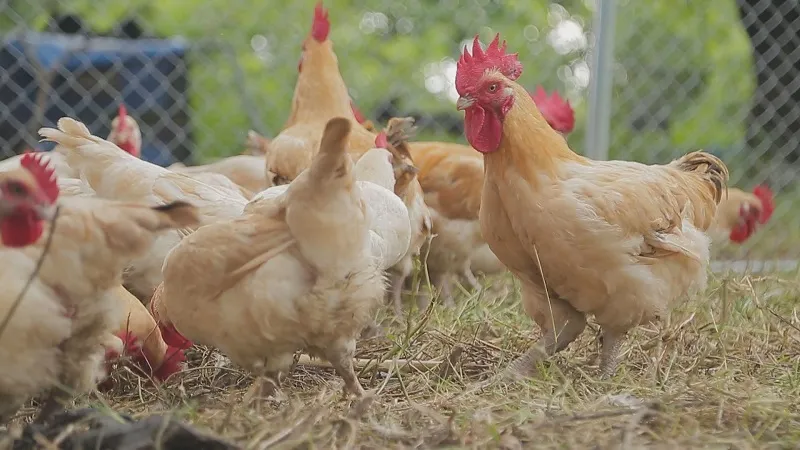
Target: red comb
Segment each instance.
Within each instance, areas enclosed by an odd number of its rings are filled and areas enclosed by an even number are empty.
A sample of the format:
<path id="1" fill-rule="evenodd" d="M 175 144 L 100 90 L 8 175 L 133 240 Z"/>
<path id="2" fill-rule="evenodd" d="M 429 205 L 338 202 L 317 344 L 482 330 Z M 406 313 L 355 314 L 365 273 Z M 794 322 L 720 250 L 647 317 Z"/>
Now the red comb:
<path id="1" fill-rule="evenodd" d="M 381 148 L 388 149 L 389 146 L 387 136 L 385 132 L 386 131 L 381 131 L 377 136 L 375 140 L 375 144 L 376 148 Z"/>
<path id="2" fill-rule="evenodd" d="M 465 47 L 457 64 L 455 85 L 459 95 L 463 95 L 468 88 L 478 82 L 485 72 L 492 69 L 500 71 L 505 76 L 511 80 L 516 80 L 521 75 L 523 68 L 521 63 L 518 59 L 518 53 L 506 54 L 507 41 L 503 41 L 501 45 L 499 32 L 484 52 L 481 47 L 478 34 L 474 37 L 472 52 L 468 53 Z"/>
<path id="3" fill-rule="evenodd" d="M 354 116 L 357 121 L 361 124 L 363 124 L 366 120 L 362 113 L 360 111 L 355 105 L 353 101 L 351 99 L 350 103 L 351 109 Z"/>
<path id="4" fill-rule="evenodd" d="M 760 200 L 762 205 L 758 219 L 759 224 L 765 224 L 770 218 L 775 209 L 774 196 L 771 190 L 766 185 L 760 185 L 754 188 L 753 194 Z"/>
<path id="5" fill-rule="evenodd" d="M 141 352 L 141 345 L 137 337 L 130 331 L 127 331 L 116 334 L 123 342 L 123 355 L 135 356 Z"/>
<path id="6" fill-rule="evenodd" d="M 193 347 L 193 342 L 178 332 L 174 325 L 159 323 L 159 327 L 162 337 L 162 338 L 167 345 L 184 350 Z"/>
<path id="7" fill-rule="evenodd" d="M 328 19 L 328 11 L 323 6 L 321 1 L 315 6 L 314 17 L 314 21 L 313 19 L 311 34 L 314 39 L 319 42 L 323 42 L 327 40 L 330 29 L 330 23 Z"/>
<path id="8" fill-rule="evenodd" d="M 553 129 L 562 133 L 568 133 L 572 131 L 575 122 L 574 111 L 568 101 L 565 101 L 556 90 L 550 97 L 540 84 L 531 96 L 540 111 L 548 123 Z"/>
<path id="9" fill-rule="evenodd" d="M 30 172 L 36 180 L 40 188 L 50 203 L 54 203 L 58 198 L 60 191 L 57 183 L 57 179 L 53 168 L 49 166 L 48 162 L 42 160 L 43 156 L 40 152 L 24 153 L 20 161 L 21 166 Z"/>
<path id="10" fill-rule="evenodd" d="M 733 242 L 738 243 L 742 243 L 748 239 L 755 231 L 757 218 L 751 214 L 747 214 L 744 205 L 740 207 L 740 217 L 742 221 L 732 228 L 728 238 Z"/>
<path id="11" fill-rule="evenodd" d="M 153 370 L 152 377 L 157 381 L 163 381 L 165 380 L 175 373 L 179 372 L 182 368 L 182 363 L 186 362 L 186 357 L 182 349 L 168 346 L 164 359 L 160 367 L 154 371 Z"/>
<path id="12" fill-rule="evenodd" d="M 118 126 L 117 124 L 118 131 L 122 131 L 123 130 L 127 127 L 127 122 L 125 119 L 127 116 L 127 110 L 124 104 L 120 103 L 118 110 Z"/>

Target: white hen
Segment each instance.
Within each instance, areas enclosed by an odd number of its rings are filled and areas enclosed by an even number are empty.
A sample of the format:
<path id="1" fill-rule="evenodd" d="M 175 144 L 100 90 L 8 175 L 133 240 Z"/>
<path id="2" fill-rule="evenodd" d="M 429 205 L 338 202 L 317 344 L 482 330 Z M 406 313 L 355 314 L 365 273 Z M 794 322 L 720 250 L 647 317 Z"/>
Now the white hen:
<path id="1" fill-rule="evenodd" d="M 58 144 L 53 151 L 65 156 L 69 166 L 77 171 L 80 179 L 84 180 L 96 193 L 98 197 L 117 200 L 142 202 L 146 204 L 164 204 L 179 200 L 187 201 L 198 207 L 202 225 L 240 216 L 248 200 L 231 183 L 227 186 L 211 185 L 183 174 L 178 174 L 128 154 L 112 143 L 92 135 L 83 123 L 70 118 L 63 118 L 58 121 L 58 129 L 43 128 L 40 132 L 44 137 Z M 145 256 L 134 261 L 124 274 L 125 284 L 134 295 L 143 300 L 149 299 L 157 286 L 163 279 L 161 271 L 166 254 L 186 235 L 194 229 L 185 229 L 161 235 Z"/>

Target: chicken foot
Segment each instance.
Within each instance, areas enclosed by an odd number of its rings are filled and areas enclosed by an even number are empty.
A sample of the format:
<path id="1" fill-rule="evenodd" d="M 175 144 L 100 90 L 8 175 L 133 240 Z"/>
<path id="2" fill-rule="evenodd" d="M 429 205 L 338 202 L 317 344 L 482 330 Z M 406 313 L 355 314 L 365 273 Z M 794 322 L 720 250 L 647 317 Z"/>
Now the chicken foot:
<path id="1" fill-rule="evenodd" d="M 354 369 L 353 359 L 355 355 L 355 350 L 356 344 L 355 339 L 339 340 L 324 350 L 325 357 L 331 364 L 335 371 L 344 381 L 344 386 L 345 394 L 350 393 L 357 397 L 361 397 L 366 393 L 360 384 Z"/>
<path id="2" fill-rule="evenodd" d="M 397 317 L 403 317 L 403 307 L 402 300 L 403 286 L 409 274 L 405 273 L 395 273 L 391 273 L 390 282 L 391 291 L 390 294 L 395 313 Z"/>

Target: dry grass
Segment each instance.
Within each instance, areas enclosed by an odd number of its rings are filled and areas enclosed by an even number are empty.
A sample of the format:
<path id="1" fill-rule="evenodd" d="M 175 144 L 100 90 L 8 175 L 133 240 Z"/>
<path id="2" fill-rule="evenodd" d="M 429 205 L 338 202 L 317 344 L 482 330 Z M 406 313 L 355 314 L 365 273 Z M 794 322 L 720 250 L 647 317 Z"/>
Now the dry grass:
<path id="1" fill-rule="evenodd" d="M 775 277 L 714 278 L 706 295 L 678 308 L 660 329 L 639 329 L 631 335 L 624 350 L 625 362 L 611 381 L 597 380 L 596 326 L 540 370 L 539 376 L 524 383 L 495 383 L 482 389 L 473 388 L 530 346 L 534 327 L 521 310 L 516 289 L 508 279 L 495 280 L 495 286 L 463 300 L 456 309 L 435 308 L 409 313 L 407 325 L 386 322 L 386 335 L 360 343 L 358 358 L 380 363 L 361 369 L 361 382 L 371 393 L 364 401 L 346 400 L 341 393 L 341 382 L 330 369 L 300 365 L 283 384 L 283 397 L 248 401 L 252 378 L 229 364 L 215 352 L 198 348 L 190 353 L 190 368 L 157 389 L 125 368 L 116 372 L 116 390 L 77 401 L 141 416 L 168 411 L 197 426 L 226 437 L 246 448 L 404 448 L 408 447 L 527 448 L 635 448 L 645 445 L 655 448 L 719 447 L 730 448 L 800 448 L 800 320 L 797 303 L 800 286 L 796 273 Z M 391 364 L 395 359 L 426 361 L 423 365 Z M 506 294 L 490 294 L 502 286 Z"/>

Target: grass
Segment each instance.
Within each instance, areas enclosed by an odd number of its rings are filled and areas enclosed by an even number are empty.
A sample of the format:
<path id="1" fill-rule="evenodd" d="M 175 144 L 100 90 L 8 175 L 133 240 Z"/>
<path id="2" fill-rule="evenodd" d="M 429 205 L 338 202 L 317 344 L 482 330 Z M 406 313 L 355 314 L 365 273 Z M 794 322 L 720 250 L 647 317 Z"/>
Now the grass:
<path id="1" fill-rule="evenodd" d="M 77 400 L 80 405 L 86 404 L 141 416 L 169 410 L 183 420 L 249 448 L 621 448 L 648 446 L 655 448 L 796 448 L 800 447 L 800 321 L 797 303 L 800 281 L 796 273 L 764 276 L 712 276 L 707 293 L 675 309 L 662 327 L 641 327 L 631 334 L 624 349 L 625 360 L 615 377 L 607 381 L 598 380 L 596 325 L 566 350 L 542 366 L 538 375 L 526 382 L 498 382 L 479 389 L 473 388 L 530 346 L 536 328 L 522 311 L 514 282 L 504 277 L 487 282 L 487 288 L 478 294 L 466 295 L 452 310 L 437 306 L 409 313 L 404 323 L 394 322 L 384 314 L 385 335 L 360 342 L 358 357 L 374 364 L 361 370 L 360 381 L 371 392 L 365 400 L 347 400 L 341 394 L 341 381 L 330 369 L 300 365 L 284 383 L 281 397 L 250 401 L 253 379 L 212 350 L 200 348 L 190 351 L 190 368 L 156 388 L 124 367 L 115 372 L 115 390 Z M 391 364 L 394 359 L 423 361 L 427 364 Z M 33 408 L 25 408 L 23 416 L 33 414 Z"/>

